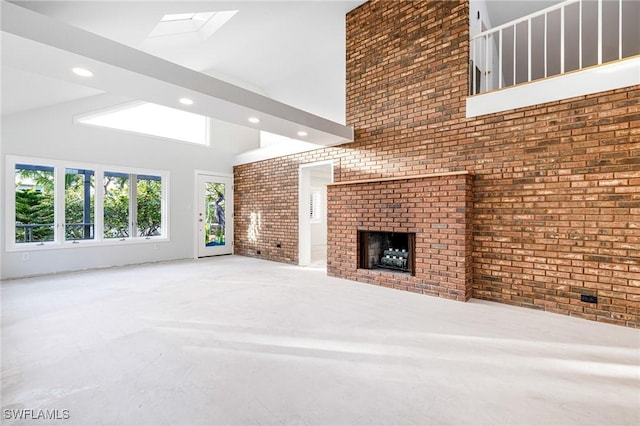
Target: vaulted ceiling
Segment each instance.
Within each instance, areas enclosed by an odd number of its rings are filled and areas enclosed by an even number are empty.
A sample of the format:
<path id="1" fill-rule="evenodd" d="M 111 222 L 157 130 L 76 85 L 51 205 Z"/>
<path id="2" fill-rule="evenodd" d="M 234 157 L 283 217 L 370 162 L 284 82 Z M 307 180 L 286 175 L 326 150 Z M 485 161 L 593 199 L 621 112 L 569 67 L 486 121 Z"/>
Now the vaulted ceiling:
<path id="1" fill-rule="evenodd" d="M 52 21 L 93 34 L 208 76 L 227 82 L 321 118 L 343 124 L 345 120 L 345 13 L 365 2 L 361 0 L 307 0 L 285 1 L 249 0 L 210 1 L 13 1 L 9 3 L 43 15 Z M 122 89 L 120 94 L 134 88 L 132 98 L 139 94 L 145 80 L 137 77 L 129 82 L 122 80 L 122 87 L 115 87 L 116 83 L 102 86 L 63 76 L 56 66 L 74 58 L 59 50 L 60 44 L 44 50 L 42 43 L 2 33 L 2 114 L 9 114 L 93 95 L 106 91 Z M 187 33 L 152 37 L 151 33 L 165 15 L 173 13 L 238 11 L 210 37 L 200 37 Z M 489 11 L 499 21 L 520 16 L 526 8 L 535 10 L 540 1 L 500 1 L 490 0 L 488 4 Z M 305 116 L 299 120 L 305 122 L 310 118 Z M 97 50 L 104 48 L 105 44 L 96 46 Z"/>
<path id="2" fill-rule="evenodd" d="M 345 47 L 345 14 L 364 1 L 304 1 L 210 1 L 188 2 L 145 1 L 141 2 L 121 1 L 14 1 L 12 6 L 3 1 L 3 10 L 15 5 L 43 16 L 51 22 L 99 36 L 114 43 L 97 43 L 93 51 L 101 66 L 108 62 L 104 58 L 116 55 L 118 46 L 135 49 L 147 56 L 137 55 L 136 60 L 156 57 L 185 69 L 202 74 L 203 79 L 184 73 L 186 80 L 198 80 L 201 86 L 214 86 L 221 81 L 249 91 L 235 93 L 238 97 L 269 108 L 274 106 L 297 115 L 299 124 L 309 122 L 344 123 L 345 87 L 344 77 Z M 138 74 L 132 82 L 122 78 L 122 88 L 86 81 L 70 79 L 55 68 L 66 60 L 78 61 L 79 55 L 72 59 L 64 50 L 75 42 L 64 38 L 59 30 L 60 42 L 49 41 L 56 38 L 49 35 L 40 40 L 35 28 L 7 32 L 5 27 L 13 25 L 3 19 L 2 56 L 2 113 L 8 114 L 92 95 L 105 91 L 122 89 L 120 93 L 133 88 L 140 90 L 145 85 Z M 191 34 L 186 33 L 152 37 L 151 33 L 165 15 L 192 12 L 215 12 L 236 11 L 232 18 L 211 35 Z M 161 62 L 150 62 L 136 67 L 132 63 L 129 71 L 152 75 L 155 69 L 143 70 L 163 66 Z M 89 37 L 84 37 L 86 45 L 95 42 Z M 214 97 L 212 88 L 207 95 L 210 102 Z M 80 46 L 74 54 L 89 46 Z M 181 86 L 176 79 L 171 84 Z M 216 77 L 207 81 L 207 76 Z"/>

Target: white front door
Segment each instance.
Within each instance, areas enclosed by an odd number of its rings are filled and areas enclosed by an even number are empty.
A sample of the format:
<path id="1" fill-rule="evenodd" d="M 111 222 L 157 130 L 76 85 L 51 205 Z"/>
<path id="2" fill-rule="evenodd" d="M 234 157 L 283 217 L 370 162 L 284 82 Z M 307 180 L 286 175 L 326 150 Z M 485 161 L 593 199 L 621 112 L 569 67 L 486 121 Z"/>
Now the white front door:
<path id="1" fill-rule="evenodd" d="M 197 230 L 198 246 L 197 253 L 198 257 L 228 254 L 232 254 L 233 250 L 233 190 L 231 177 L 199 174 L 197 180 L 198 187 Z"/>

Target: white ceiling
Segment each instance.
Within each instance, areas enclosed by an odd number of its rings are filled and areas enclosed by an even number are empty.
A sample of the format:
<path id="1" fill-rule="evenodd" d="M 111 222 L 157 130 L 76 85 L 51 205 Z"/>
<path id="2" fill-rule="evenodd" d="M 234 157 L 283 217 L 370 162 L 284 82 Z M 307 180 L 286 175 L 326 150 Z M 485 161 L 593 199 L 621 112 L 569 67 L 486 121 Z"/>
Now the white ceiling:
<path id="1" fill-rule="evenodd" d="M 45 107 L 102 93 L 103 91 L 55 79 L 38 74 L 17 69 L 3 64 L 1 71 L 2 84 L 1 89 L 1 107 L 2 115 L 6 115 L 29 110 Z"/>
<path id="2" fill-rule="evenodd" d="M 295 0 L 283 1 L 261 0 L 248 1 L 232 0 L 222 1 L 11 1 L 15 4 L 45 15 L 55 20 L 87 31 L 207 75 L 223 80 L 337 123 L 345 122 L 345 13 L 365 2 L 361 0 Z M 89 86 L 61 76 L 52 70 L 57 58 L 50 51 L 44 52 L 48 62 L 36 66 L 37 57 L 27 60 L 23 56 L 42 51 L 40 46 L 28 47 L 15 37 L 2 37 L 2 115 L 50 105 L 96 94 L 115 86 Z M 179 36 L 148 37 L 163 15 L 174 13 L 223 11 L 238 10 L 235 16 L 207 40 L 201 41 Z M 493 27 L 559 1 L 555 0 L 525 1 L 508 1 L 488 0 L 487 5 Z"/>
<path id="3" fill-rule="evenodd" d="M 344 123 L 345 117 L 344 69 L 345 41 L 344 17 L 348 11 L 359 5 L 364 1 L 322 1 L 299 0 L 295 1 L 205 1 L 194 2 L 140 1 L 16 1 L 12 2 L 65 23 L 99 35 L 199 72 L 221 79 L 338 123 Z M 2 113 L 6 114 L 91 95 L 98 93 L 95 88 L 87 88 L 67 82 L 56 83 L 47 73 L 43 64 L 43 76 L 17 69 L 3 50 Z M 147 38 L 163 15 L 172 13 L 221 11 L 238 10 L 234 17 L 207 40 L 201 41 L 178 36 Z"/>

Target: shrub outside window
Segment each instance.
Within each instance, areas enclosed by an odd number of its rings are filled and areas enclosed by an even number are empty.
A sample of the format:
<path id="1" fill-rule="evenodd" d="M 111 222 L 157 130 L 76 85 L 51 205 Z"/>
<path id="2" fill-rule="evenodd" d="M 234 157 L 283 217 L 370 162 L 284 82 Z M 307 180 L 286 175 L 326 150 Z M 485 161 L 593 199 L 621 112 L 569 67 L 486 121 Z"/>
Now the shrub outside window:
<path id="1" fill-rule="evenodd" d="M 15 164 L 15 243 L 45 242 L 53 241 L 55 236 L 55 218 L 54 201 L 55 197 L 54 186 L 54 168 L 35 164 Z"/>
<path id="2" fill-rule="evenodd" d="M 104 212 L 104 239 L 115 238 L 121 239 L 126 238 L 132 235 L 130 223 L 130 178 L 128 174 L 112 172 L 105 172 L 103 184 L 104 196 L 103 200 Z"/>
<path id="3" fill-rule="evenodd" d="M 151 176 L 137 175 L 137 221 L 136 219 L 137 235 L 140 237 L 149 237 L 162 235 L 162 180 L 160 176 Z"/>

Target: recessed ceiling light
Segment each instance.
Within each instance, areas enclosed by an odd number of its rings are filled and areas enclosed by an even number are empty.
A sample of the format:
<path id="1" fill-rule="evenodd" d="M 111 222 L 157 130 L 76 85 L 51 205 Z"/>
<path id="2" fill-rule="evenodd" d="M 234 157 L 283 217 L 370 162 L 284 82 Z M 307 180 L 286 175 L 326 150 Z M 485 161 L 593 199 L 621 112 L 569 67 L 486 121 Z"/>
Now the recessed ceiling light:
<path id="1" fill-rule="evenodd" d="M 305 137 L 309 134 L 305 131 L 299 131 L 298 130 L 297 135 L 301 137 Z"/>
<path id="2" fill-rule="evenodd" d="M 93 75 L 93 73 L 89 70 L 88 70 L 84 68 L 76 67 L 72 69 L 72 71 L 73 73 L 79 76 L 86 77 L 92 77 Z"/>
<path id="3" fill-rule="evenodd" d="M 256 124 L 260 123 L 260 119 L 256 117 L 251 117 L 247 120 L 251 123 Z"/>
<path id="4" fill-rule="evenodd" d="M 194 101 L 193 100 L 189 98 L 184 97 L 179 99 L 179 102 L 184 105 L 193 105 L 194 103 Z"/>

